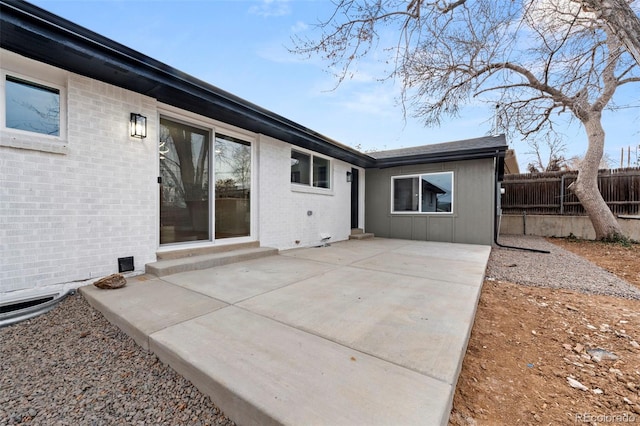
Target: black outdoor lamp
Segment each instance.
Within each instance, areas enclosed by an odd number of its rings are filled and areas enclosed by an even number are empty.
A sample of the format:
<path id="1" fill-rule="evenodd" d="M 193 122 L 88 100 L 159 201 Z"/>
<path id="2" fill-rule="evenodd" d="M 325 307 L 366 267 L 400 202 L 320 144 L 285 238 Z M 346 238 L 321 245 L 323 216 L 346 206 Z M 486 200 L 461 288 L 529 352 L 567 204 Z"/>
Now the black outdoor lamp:
<path id="1" fill-rule="evenodd" d="M 147 132 L 146 117 L 140 114 L 135 113 L 131 113 L 130 118 L 130 133 L 132 137 L 141 138 L 146 138 Z"/>

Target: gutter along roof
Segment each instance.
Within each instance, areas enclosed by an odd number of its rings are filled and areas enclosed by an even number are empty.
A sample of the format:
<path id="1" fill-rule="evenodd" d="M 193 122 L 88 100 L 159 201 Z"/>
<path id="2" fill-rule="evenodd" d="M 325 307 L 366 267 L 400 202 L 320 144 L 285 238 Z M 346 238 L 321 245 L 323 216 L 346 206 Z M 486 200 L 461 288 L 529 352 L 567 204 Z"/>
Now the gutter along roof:
<path id="1" fill-rule="evenodd" d="M 15 0 L 0 0 L 0 46 L 23 56 L 154 98 L 161 102 L 254 132 L 259 133 L 366 168 L 478 158 L 484 158 L 497 155 L 495 149 L 488 155 L 487 147 L 469 150 L 461 140 L 447 147 L 440 144 L 442 151 L 415 148 L 387 151 L 367 155 L 205 82 L 78 25 L 26 2 Z M 503 155 L 507 147 L 503 136 L 501 150 Z"/>
<path id="2" fill-rule="evenodd" d="M 374 152 L 368 154 L 376 160 L 375 166 L 379 168 L 450 161 L 466 160 L 497 157 L 504 157 L 507 147 L 505 135 L 502 134 L 497 136 L 488 136 L 471 139 L 390 150 Z"/>

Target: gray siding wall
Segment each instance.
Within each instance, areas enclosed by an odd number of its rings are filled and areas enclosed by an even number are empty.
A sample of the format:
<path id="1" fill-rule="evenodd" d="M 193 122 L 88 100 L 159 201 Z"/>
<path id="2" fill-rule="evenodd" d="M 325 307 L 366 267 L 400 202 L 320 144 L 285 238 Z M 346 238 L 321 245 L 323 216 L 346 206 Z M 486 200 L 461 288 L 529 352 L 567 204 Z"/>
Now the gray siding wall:
<path id="1" fill-rule="evenodd" d="M 365 206 L 365 224 L 366 232 L 371 232 L 380 237 L 462 243 L 491 245 L 493 241 L 495 192 L 494 159 L 481 159 L 464 161 L 407 166 L 384 169 L 366 169 Z M 395 176 L 448 171 L 454 172 L 454 205 L 452 214 L 391 214 L 391 177 Z"/>

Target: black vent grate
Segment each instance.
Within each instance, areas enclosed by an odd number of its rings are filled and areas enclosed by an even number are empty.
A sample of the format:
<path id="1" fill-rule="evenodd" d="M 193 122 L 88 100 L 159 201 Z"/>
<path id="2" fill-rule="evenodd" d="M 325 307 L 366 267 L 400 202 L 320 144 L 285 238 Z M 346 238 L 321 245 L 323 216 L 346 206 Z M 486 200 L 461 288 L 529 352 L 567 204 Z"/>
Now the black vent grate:
<path id="1" fill-rule="evenodd" d="M 118 269 L 120 273 L 125 272 L 134 271 L 135 267 L 134 266 L 134 257 L 132 256 L 128 257 L 118 258 Z"/>

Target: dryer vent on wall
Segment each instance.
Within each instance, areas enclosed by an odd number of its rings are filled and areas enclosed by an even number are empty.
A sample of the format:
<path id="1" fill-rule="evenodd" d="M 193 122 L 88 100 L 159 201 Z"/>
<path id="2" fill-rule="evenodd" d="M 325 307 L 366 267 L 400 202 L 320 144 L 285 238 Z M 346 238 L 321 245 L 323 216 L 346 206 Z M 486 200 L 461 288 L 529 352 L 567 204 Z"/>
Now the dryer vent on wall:
<path id="1" fill-rule="evenodd" d="M 118 269 L 121 274 L 123 272 L 134 271 L 134 257 L 133 256 L 129 257 L 118 258 Z"/>

